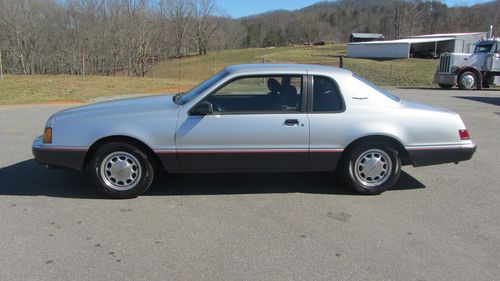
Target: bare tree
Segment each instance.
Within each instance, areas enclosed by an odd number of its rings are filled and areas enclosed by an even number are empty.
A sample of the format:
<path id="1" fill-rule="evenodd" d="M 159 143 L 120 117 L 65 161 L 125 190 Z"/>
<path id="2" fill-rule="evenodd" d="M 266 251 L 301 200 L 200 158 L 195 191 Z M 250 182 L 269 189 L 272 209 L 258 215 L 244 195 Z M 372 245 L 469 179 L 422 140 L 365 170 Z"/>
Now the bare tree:
<path id="1" fill-rule="evenodd" d="M 325 22 L 320 20 L 316 14 L 310 13 L 301 13 L 297 18 L 297 22 L 298 30 L 300 33 L 300 37 L 304 43 L 313 43 L 319 41 L 327 35 L 328 31 L 331 27 Z"/>
<path id="2" fill-rule="evenodd" d="M 242 47 L 247 36 L 247 30 L 243 24 L 239 21 L 227 18 L 222 18 L 220 27 L 215 31 L 213 36 L 213 40 L 211 40 L 210 49 L 217 50 L 234 49 Z"/>
<path id="3" fill-rule="evenodd" d="M 212 36 L 215 31 L 219 26 L 221 22 L 219 15 L 219 9 L 213 0 L 192 0 L 191 3 L 193 12 L 194 26 L 194 33 L 196 38 L 198 49 L 198 54 L 203 55 L 207 55 L 209 42 Z"/>
<path id="4" fill-rule="evenodd" d="M 174 42 L 175 54 L 179 57 L 183 55 L 182 49 L 184 45 L 185 38 L 187 34 L 192 13 L 192 7 L 187 1 L 183 0 L 160 0 L 159 4 L 161 12 L 166 16 L 169 23 L 171 27 L 170 29 L 174 35 Z M 167 32 L 168 28 L 164 31 Z"/>

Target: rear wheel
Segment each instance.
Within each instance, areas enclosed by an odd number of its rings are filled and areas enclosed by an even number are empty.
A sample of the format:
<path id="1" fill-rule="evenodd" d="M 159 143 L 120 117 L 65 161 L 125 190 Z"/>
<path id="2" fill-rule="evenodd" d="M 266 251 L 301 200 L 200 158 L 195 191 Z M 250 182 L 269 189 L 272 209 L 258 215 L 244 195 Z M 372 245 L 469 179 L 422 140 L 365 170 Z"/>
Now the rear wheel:
<path id="1" fill-rule="evenodd" d="M 135 147 L 126 143 L 113 142 L 102 145 L 96 152 L 89 163 L 88 170 L 93 181 L 100 191 L 113 198 L 123 199 L 136 197 L 146 191 L 152 183 L 154 175 L 154 168 L 147 154 Z"/>
<path id="2" fill-rule="evenodd" d="M 475 74 L 473 72 L 469 71 L 465 71 L 460 75 L 458 83 L 459 88 L 463 90 L 473 90 L 477 85 L 477 78 Z"/>
<path id="3" fill-rule="evenodd" d="M 442 84 L 438 84 L 440 88 L 445 89 L 451 89 L 453 86 L 454 85 Z"/>
<path id="4" fill-rule="evenodd" d="M 359 145 L 348 151 L 341 165 L 341 175 L 345 183 L 360 194 L 371 195 L 379 194 L 390 188 L 396 183 L 399 178 L 401 169 L 401 162 L 395 149 L 381 142 L 371 143 L 366 142 Z"/>

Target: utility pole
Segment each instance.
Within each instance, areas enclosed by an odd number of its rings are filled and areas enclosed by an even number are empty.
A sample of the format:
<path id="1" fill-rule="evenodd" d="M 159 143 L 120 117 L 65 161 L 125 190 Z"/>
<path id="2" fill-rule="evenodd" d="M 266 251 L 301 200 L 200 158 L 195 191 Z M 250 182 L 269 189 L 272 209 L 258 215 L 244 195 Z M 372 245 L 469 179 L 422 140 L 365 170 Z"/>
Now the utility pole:
<path id="1" fill-rule="evenodd" d="M 2 58 L 2 52 L 0 48 L 0 80 L 3 80 L 4 79 L 3 75 L 3 71 Z"/>

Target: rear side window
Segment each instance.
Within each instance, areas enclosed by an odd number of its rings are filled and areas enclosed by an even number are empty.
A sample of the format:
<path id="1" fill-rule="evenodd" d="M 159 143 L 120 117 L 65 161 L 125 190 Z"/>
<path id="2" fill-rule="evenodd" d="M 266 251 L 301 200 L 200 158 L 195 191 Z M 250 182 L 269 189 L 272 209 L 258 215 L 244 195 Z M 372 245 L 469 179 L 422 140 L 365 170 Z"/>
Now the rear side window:
<path id="1" fill-rule="evenodd" d="M 374 84 L 363 78 L 355 74 L 353 74 L 353 77 L 359 80 L 365 84 L 369 86 L 373 89 L 396 102 L 400 102 L 401 99 L 397 96 L 394 95 L 387 91 L 380 88 Z"/>
<path id="2" fill-rule="evenodd" d="M 331 112 L 340 111 L 343 109 L 343 105 L 339 90 L 336 84 L 332 79 L 324 77 L 318 76 L 313 76 L 313 112 Z"/>

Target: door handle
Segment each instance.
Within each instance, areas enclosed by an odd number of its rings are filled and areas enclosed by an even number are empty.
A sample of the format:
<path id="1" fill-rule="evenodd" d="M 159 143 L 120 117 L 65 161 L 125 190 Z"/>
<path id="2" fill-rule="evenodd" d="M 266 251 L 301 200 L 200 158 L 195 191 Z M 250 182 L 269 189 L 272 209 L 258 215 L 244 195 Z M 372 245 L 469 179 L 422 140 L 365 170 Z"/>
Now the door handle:
<path id="1" fill-rule="evenodd" d="M 288 126 L 290 127 L 295 126 L 299 126 L 299 120 L 297 119 L 287 119 L 286 121 L 285 119 L 284 126 Z"/>

